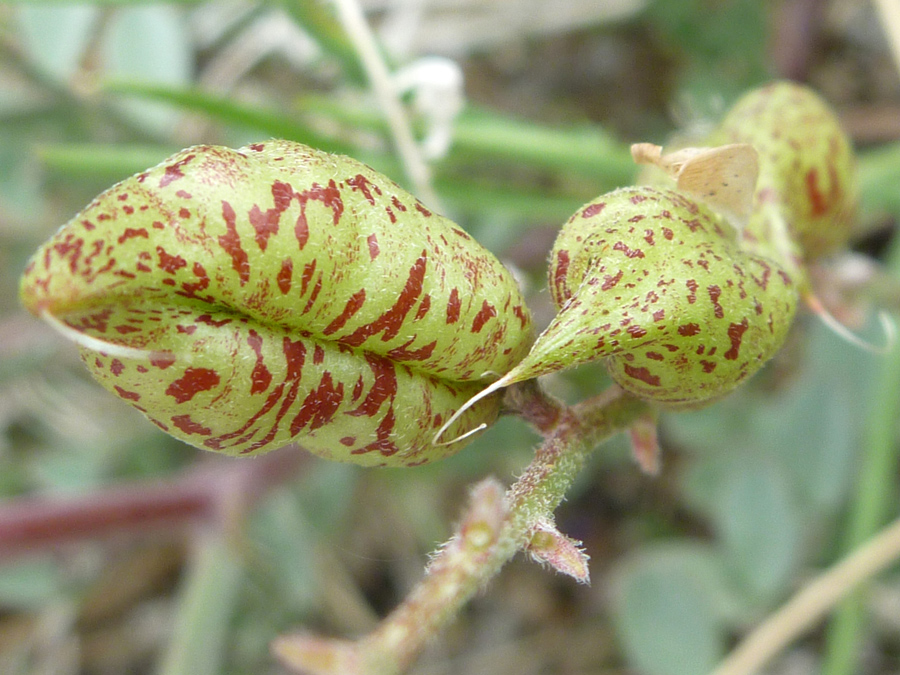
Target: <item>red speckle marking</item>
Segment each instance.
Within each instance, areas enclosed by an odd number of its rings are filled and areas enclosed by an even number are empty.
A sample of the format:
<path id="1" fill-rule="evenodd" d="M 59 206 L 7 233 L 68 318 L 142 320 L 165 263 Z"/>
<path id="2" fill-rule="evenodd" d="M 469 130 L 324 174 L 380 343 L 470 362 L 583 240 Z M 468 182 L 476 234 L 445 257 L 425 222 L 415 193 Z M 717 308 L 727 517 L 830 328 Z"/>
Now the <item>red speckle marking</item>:
<path id="1" fill-rule="evenodd" d="M 313 365 L 321 365 L 324 361 L 325 355 L 325 351 L 321 344 L 316 344 L 314 349 L 313 360 Z"/>
<path id="2" fill-rule="evenodd" d="M 647 358 L 658 361 L 664 361 L 664 356 L 657 352 L 649 351 L 645 353 Z"/>
<path id="3" fill-rule="evenodd" d="M 568 299 L 568 294 L 566 291 L 566 279 L 570 262 L 569 254 L 567 250 L 561 250 L 557 252 L 556 263 L 553 280 L 554 286 L 556 290 L 556 295 L 558 300 L 563 301 Z"/>
<path id="4" fill-rule="evenodd" d="M 327 336 L 331 335 L 341 329 L 351 317 L 361 309 L 365 303 L 366 295 L 365 289 L 361 289 L 348 299 L 342 312 L 324 329 L 323 334 Z"/>
<path id="5" fill-rule="evenodd" d="M 817 169 L 813 168 L 807 172 L 805 179 L 807 192 L 811 208 L 811 213 L 815 218 L 822 215 L 829 209 L 829 199 L 823 194 L 818 185 L 818 173 Z"/>
<path id="6" fill-rule="evenodd" d="M 376 234 L 373 233 L 368 236 L 367 240 L 370 257 L 371 260 L 375 260 L 378 256 L 380 252 Z"/>
<path id="7" fill-rule="evenodd" d="M 124 370 L 124 366 L 122 362 L 117 359 L 113 359 L 110 365 L 110 370 L 114 376 L 119 376 Z"/>
<path id="8" fill-rule="evenodd" d="M 686 280 L 686 285 L 689 291 L 687 299 L 690 305 L 696 302 L 696 293 L 698 289 L 698 285 L 696 281 L 692 279 Z"/>
<path id="9" fill-rule="evenodd" d="M 434 214 L 429 210 L 417 200 L 415 204 L 416 210 L 425 217 L 430 217 Z"/>
<path id="10" fill-rule="evenodd" d="M 318 260 L 314 259 L 310 262 L 305 264 L 301 277 L 301 282 L 300 297 L 304 296 L 308 290 L 308 286 L 311 281 L 316 269 L 317 261 Z"/>
<path id="11" fill-rule="evenodd" d="M 646 335 L 647 331 L 636 325 L 632 325 L 634 326 L 629 326 L 626 330 L 626 332 L 635 338 L 640 338 Z"/>
<path id="12" fill-rule="evenodd" d="M 400 212 L 406 212 L 407 208 L 396 196 L 392 196 L 391 201 L 392 205 Z"/>
<path id="13" fill-rule="evenodd" d="M 497 312 L 496 308 L 485 300 L 484 299 L 482 307 L 474 318 L 471 330 L 472 333 L 479 333 L 486 323 L 492 318 L 497 316 Z"/>
<path id="14" fill-rule="evenodd" d="M 141 397 L 139 393 L 135 392 L 128 391 L 117 385 L 115 385 L 114 388 L 117 393 L 121 398 L 132 401 L 139 401 Z"/>
<path id="15" fill-rule="evenodd" d="M 705 360 L 700 360 L 700 363 L 703 369 L 704 373 L 710 373 L 715 370 L 717 363 Z"/>
<path id="16" fill-rule="evenodd" d="M 645 258 L 643 251 L 640 249 L 632 249 L 623 242 L 619 241 L 614 244 L 613 250 L 619 251 L 625 254 L 629 258 Z"/>
<path id="17" fill-rule="evenodd" d="M 263 338 L 255 331 L 251 329 L 247 339 L 248 344 L 256 355 L 256 361 L 251 376 L 251 394 L 261 393 L 268 389 L 272 381 L 272 375 L 264 363 L 262 354 Z"/>
<path id="18" fill-rule="evenodd" d="M 358 346 L 370 337 L 383 331 L 381 340 L 385 342 L 394 338 L 398 333 L 406 316 L 416 304 L 423 290 L 422 286 L 427 268 L 427 251 L 423 250 L 419 257 L 410 270 L 405 286 L 398 296 L 393 306 L 372 322 L 359 327 L 354 333 L 340 340 L 344 344 L 351 346 Z"/>
<path id="19" fill-rule="evenodd" d="M 701 330 L 699 325 L 695 323 L 690 323 L 679 326 L 677 330 L 678 334 L 685 337 L 693 336 L 699 334 Z"/>
<path id="20" fill-rule="evenodd" d="M 719 298 L 721 295 L 721 289 L 715 285 L 710 285 L 707 289 L 711 301 L 714 306 L 714 314 L 716 318 L 724 318 L 724 309 L 719 303 Z"/>
<path id="21" fill-rule="evenodd" d="M 655 245 L 654 236 L 654 230 L 650 229 L 645 230 L 644 239 L 649 245 Z"/>
<path id="22" fill-rule="evenodd" d="M 196 325 L 185 326 L 181 325 L 176 325 L 176 329 L 178 333 L 183 334 L 192 335 L 196 331 L 197 327 Z"/>
<path id="23" fill-rule="evenodd" d="M 359 191 L 370 204 L 375 205 L 375 198 L 372 191 L 373 184 L 364 176 L 360 174 L 347 180 L 347 184 L 355 191 Z"/>
<path id="24" fill-rule="evenodd" d="M 628 364 L 624 364 L 623 367 L 624 371 L 629 377 L 641 381 L 650 386 L 660 386 L 660 380 L 659 376 L 651 374 L 649 370 L 645 367 L 634 367 Z"/>
<path id="25" fill-rule="evenodd" d="M 622 278 L 624 273 L 623 270 L 619 270 L 619 271 L 615 276 L 609 275 L 605 275 L 604 280 L 601 286 L 601 291 L 607 291 L 611 289 L 617 285 Z"/>
<path id="26" fill-rule="evenodd" d="M 220 380 L 218 373 L 212 369 L 188 367 L 182 377 L 172 382 L 165 391 L 167 395 L 173 397 L 180 405 L 190 400 L 198 393 L 212 389 L 219 384 Z"/>
<path id="27" fill-rule="evenodd" d="M 415 321 L 421 320 L 428 312 L 430 308 L 431 299 L 429 294 L 425 294 L 418 308 L 414 318 Z"/>
<path id="28" fill-rule="evenodd" d="M 513 307 L 514 314 L 520 321 L 521 326 L 524 330 L 528 323 L 528 319 L 522 306 L 521 305 L 517 305 Z"/>
<path id="29" fill-rule="evenodd" d="M 207 314 L 204 314 L 197 317 L 196 320 L 197 323 L 202 323 L 208 325 L 212 327 L 219 328 L 229 324 L 232 322 L 232 319 L 228 319 L 216 320 L 212 319 L 211 315 Z"/>
<path id="30" fill-rule="evenodd" d="M 394 366 L 387 360 L 365 352 L 364 356 L 373 376 L 373 381 L 366 397 L 357 408 L 346 414 L 357 417 L 361 416 L 374 417 L 385 401 L 393 399 L 397 393 L 398 383 Z"/>
<path id="31" fill-rule="evenodd" d="M 291 258 L 285 258 L 282 262 L 281 268 L 276 278 L 277 284 L 280 290 L 283 294 L 287 294 L 291 288 L 292 282 L 293 262 Z"/>
<path id="32" fill-rule="evenodd" d="M 165 172 L 159 183 L 160 188 L 165 187 L 175 180 L 185 177 L 181 169 L 192 160 L 194 159 L 196 155 L 190 154 L 173 164 L 166 167 Z"/>
<path id="33" fill-rule="evenodd" d="M 738 357 L 743 336 L 749 326 L 748 318 L 744 318 L 740 324 L 731 323 L 727 329 L 727 333 L 731 343 L 730 349 L 723 355 L 725 359 L 732 360 L 736 360 Z"/>
<path id="34" fill-rule="evenodd" d="M 126 228 L 116 241 L 120 244 L 129 239 L 139 237 L 146 239 L 150 238 L 148 232 L 145 228 Z"/>
<path id="35" fill-rule="evenodd" d="M 605 201 L 597 203 L 591 204 L 584 208 L 582 212 L 582 218 L 589 218 L 597 215 L 602 212 L 606 205 Z"/>
<path id="36" fill-rule="evenodd" d="M 177 196 L 184 199 L 192 199 L 192 195 L 184 190 L 179 189 L 176 193 L 176 197 Z"/>
<path id="37" fill-rule="evenodd" d="M 141 328 L 135 326 L 125 325 L 119 325 L 114 327 L 114 328 L 119 334 L 124 335 L 142 331 Z"/>
<path id="38" fill-rule="evenodd" d="M 193 421 L 190 417 L 191 416 L 186 414 L 182 415 L 173 416 L 171 420 L 175 427 L 176 427 L 186 434 L 191 435 L 202 435 L 206 436 L 211 435 L 212 431 L 211 429 Z"/>
<path id="39" fill-rule="evenodd" d="M 387 353 L 387 357 L 396 361 L 423 361 L 429 359 L 432 355 L 437 343 L 433 341 L 418 349 L 412 350 L 408 349 L 409 345 L 417 338 L 413 337 L 405 344 L 391 350 Z"/>
<path id="40" fill-rule="evenodd" d="M 295 236 L 302 251 L 309 239 L 309 226 L 306 216 L 306 206 L 309 200 L 320 201 L 327 207 L 332 209 L 332 224 L 337 225 L 343 212 L 343 204 L 339 190 L 334 180 L 330 180 L 326 187 L 315 183 L 307 190 L 301 193 L 294 193 L 300 202 L 301 209 L 295 225 Z"/>
<path id="41" fill-rule="evenodd" d="M 236 215 L 230 204 L 223 200 L 222 205 L 223 218 L 225 219 L 227 231 L 225 235 L 219 235 L 218 240 L 219 245 L 228 253 L 232 260 L 232 267 L 238 273 L 240 282 L 243 287 L 249 280 L 250 270 L 249 260 L 247 254 L 242 248 L 239 235 L 236 226 Z"/>
<path id="42" fill-rule="evenodd" d="M 314 431 L 330 421 L 343 399 L 343 383 L 339 383 L 335 386 L 330 372 L 325 372 L 318 386 L 309 393 L 302 403 L 298 413 L 292 421 L 290 427 L 290 434 L 295 435 L 308 426 L 309 431 Z"/>
<path id="43" fill-rule="evenodd" d="M 653 312 L 652 317 L 654 322 L 658 322 L 665 319 L 665 310 L 661 309 Z"/>
<path id="44" fill-rule="evenodd" d="M 448 325 L 457 322 L 460 316 L 460 312 L 461 302 L 459 296 L 458 289 L 453 287 L 448 301 L 446 313 L 446 322 Z"/>
<path id="45" fill-rule="evenodd" d="M 185 207 L 181 207 L 179 210 L 179 217 L 182 219 L 186 219 L 190 218 L 190 211 Z"/>

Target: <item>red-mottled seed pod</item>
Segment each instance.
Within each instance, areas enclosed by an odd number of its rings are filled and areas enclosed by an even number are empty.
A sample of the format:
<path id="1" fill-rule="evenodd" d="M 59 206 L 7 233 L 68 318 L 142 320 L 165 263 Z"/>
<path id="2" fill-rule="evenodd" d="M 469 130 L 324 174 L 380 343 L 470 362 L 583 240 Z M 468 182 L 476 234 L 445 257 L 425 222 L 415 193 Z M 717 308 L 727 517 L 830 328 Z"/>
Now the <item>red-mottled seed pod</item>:
<path id="1" fill-rule="evenodd" d="M 796 257 L 799 265 L 832 252 L 844 245 L 852 235 L 857 207 L 857 192 L 855 162 L 852 146 L 832 109 L 812 90 L 792 82 L 776 82 L 746 94 L 732 107 L 711 139 L 713 143 L 747 143 L 756 148 L 759 156 L 759 175 L 751 218 L 744 236 L 757 244 L 759 249 L 785 260 Z"/>
<path id="2" fill-rule="evenodd" d="M 667 408 L 695 407 L 721 398 L 755 372 L 779 349 L 792 322 L 798 299 L 797 288 L 788 274 L 774 261 L 740 249 L 735 229 L 716 213 L 678 192 L 647 187 L 617 189 L 587 204 L 572 216 L 560 232 L 551 253 L 550 288 L 559 313 L 535 343 L 527 357 L 484 392 L 602 358 L 618 385 L 640 397 Z"/>
<path id="3" fill-rule="evenodd" d="M 168 432 L 196 446 L 233 454 L 264 452 L 295 440 L 318 455 L 369 465 L 410 465 L 430 461 L 459 449 L 431 445 L 433 432 L 487 382 L 510 369 L 527 352 L 532 332 L 530 316 L 513 278 L 500 263 L 456 225 L 431 211 L 388 179 L 353 159 L 323 153 L 290 141 L 270 141 L 235 150 L 208 146 L 190 148 L 108 190 L 62 228 L 31 260 L 21 284 L 22 301 L 33 313 L 52 317 L 79 335 L 84 361 L 97 379 Z M 467 412 L 454 428 L 459 434 L 494 419 L 500 403 L 495 399 Z"/>

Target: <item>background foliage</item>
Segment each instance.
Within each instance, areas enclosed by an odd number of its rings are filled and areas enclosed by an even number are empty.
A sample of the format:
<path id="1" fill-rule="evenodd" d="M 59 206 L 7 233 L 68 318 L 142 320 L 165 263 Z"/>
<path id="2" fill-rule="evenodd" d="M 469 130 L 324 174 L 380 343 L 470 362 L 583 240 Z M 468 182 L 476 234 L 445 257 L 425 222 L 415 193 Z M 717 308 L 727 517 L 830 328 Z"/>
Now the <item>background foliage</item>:
<path id="1" fill-rule="evenodd" d="M 208 3 L 19 4 L 0 6 L 0 351 L 0 497 L 90 495 L 132 480 L 172 481 L 209 458 L 170 439 L 89 381 L 72 348 L 17 307 L 17 277 L 35 247 L 104 187 L 195 142 L 236 146 L 270 137 L 289 138 L 361 158 L 402 183 L 404 175 L 351 45 L 331 17 L 328 4 L 302 0 L 263 4 L 221 0 Z M 899 358 L 874 356 L 846 344 L 808 317 L 797 328 L 783 354 L 739 393 L 707 410 L 663 417 L 664 472 L 657 479 L 641 476 L 621 442 L 603 448 L 560 513 L 560 529 L 583 541 L 592 558 L 592 587 L 583 589 L 523 561 L 512 564 L 417 668 L 416 673 L 625 673 L 688 675 L 709 671 L 737 637 L 769 613 L 815 570 L 828 566 L 896 512 Z M 664 142 L 674 128 L 696 134 L 745 89 L 781 75 L 808 81 L 836 106 L 861 150 L 864 204 L 858 250 L 899 268 L 893 234 L 900 209 L 900 82 L 875 10 L 850 0 L 561 2 L 549 18 L 525 0 L 384 3 L 366 2 L 389 60 L 398 68 L 432 52 L 455 58 L 465 73 L 467 106 L 456 122 L 451 152 L 434 164 L 436 190 L 450 215 L 519 271 L 540 324 L 551 318 L 543 277 L 547 250 L 559 225 L 584 201 L 635 178 L 626 145 L 634 140 Z M 59 546 L 0 560 L 0 671 L 7 673 L 278 673 L 266 649 L 271 636 L 302 624 L 344 636 L 366 631 L 418 579 L 429 550 L 446 537 L 469 483 L 490 472 L 506 480 L 526 464 L 535 437 L 518 422 L 506 419 L 460 455 L 432 467 L 374 471 L 304 459 L 298 474 L 235 517 L 148 531 L 99 543 Z M 795 645 L 770 672 L 893 673 L 900 669 L 900 576 L 886 575 L 833 625 Z M 600 367 L 587 367 L 545 383 L 555 394 L 574 402 L 606 384 Z M 885 280 L 874 302 L 899 305 L 893 286 Z M 878 329 L 863 322 L 858 331 L 877 342 Z"/>

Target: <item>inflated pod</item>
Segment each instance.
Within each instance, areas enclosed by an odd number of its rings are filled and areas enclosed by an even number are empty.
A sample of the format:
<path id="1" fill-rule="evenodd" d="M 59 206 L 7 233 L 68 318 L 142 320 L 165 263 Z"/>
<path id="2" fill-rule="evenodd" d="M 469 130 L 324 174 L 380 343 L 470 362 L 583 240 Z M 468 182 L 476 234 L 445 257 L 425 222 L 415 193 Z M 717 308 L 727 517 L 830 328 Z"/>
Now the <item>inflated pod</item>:
<path id="1" fill-rule="evenodd" d="M 331 458 L 365 464 L 407 465 L 430 461 L 457 449 L 431 445 L 432 433 L 472 394 L 519 362 L 531 343 L 531 318 L 513 278 L 502 265 L 455 224 L 432 212 L 388 179 L 357 161 L 285 141 L 269 141 L 237 150 L 208 146 L 190 148 L 108 190 L 62 228 L 30 261 L 20 288 L 24 304 L 35 314 L 49 315 L 80 334 L 84 361 L 99 381 L 167 431 L 193 445 L 232 454 L 263 452 L 296 440 L 311 451 Z M 495 398 L 468 411 L 455 426 L 460 433 L 493 420 L 500 404 Z"/>
<path id="2" fill-rule="evenodd" d="M 857 205 L 857 187 L 853 149 L 836 116 L 829 106 L 812 90 L 792 82 L 776 82 L 746 94 L 731 108 L 710 140 L 712 144 L 747 143 L 755 146 L 759 157 L 759 173 L 752 214 L 744 235 L 761 250 L 783 259 L 798 267 L 804 263 L 832 252 L 844 245 L 852 235 Z"/>
<path id="3" fill-rule="evenodd" d="M 790 326 L 797 304 L 797 289 L 790 276 L 773 260 L 741 250 L 735 229 L 708 208 L 676 191 L 637 186 L 613 191 L 580 208 L 563 227 L 552 249 L 549 282 L 559 313 L 536 341 L 529 355 L 489 390 L 603 358 L 617 384 L 638 396 L 667 408 L 694 407 L 723 397 L 760 368 L 780 347 Z"/>

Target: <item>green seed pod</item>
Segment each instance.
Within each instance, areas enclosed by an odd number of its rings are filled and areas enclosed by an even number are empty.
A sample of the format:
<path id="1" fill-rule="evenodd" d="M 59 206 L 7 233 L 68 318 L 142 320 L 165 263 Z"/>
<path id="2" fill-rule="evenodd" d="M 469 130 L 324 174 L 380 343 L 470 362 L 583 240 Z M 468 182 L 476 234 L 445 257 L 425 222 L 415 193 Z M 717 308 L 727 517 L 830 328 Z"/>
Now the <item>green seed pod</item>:
<path id="1" fill-rule="evenodd" d="M 748 143 L 755 147 L 759 156 L 759 177 L 755 194 L 753 211 L 744 236 L 756 244 L 758 249 L 794 267 L 832 252 L 845 244 L 851 235 L 857 207 L 857 191 L 854 155 L 851 144 L 830 107 L 815 92 L 791 82 L 776 82 L 747 94 L 729 111 L 711 140 L 713 144 Z"/>
<path id="2" fill-rule="evenodd" d="M 61 229 L 31 260 L 21 284 L 22 301 L 33 313 L 54 318 L 79 336 L 84 361 L 97 379 L 168 432 L 196 446 L 238 455 L 267 451 L 295 440 L 318 455 L 363 464 L 409 465 L 431 461 L 452 451 L 431 445 L 432 434 L 488 379 L 504 373 L 523 357 L 531 341 L 531 319 L 515 282 L 502 265 L 463 231 L 364 164 L 286 141 L 269 141 L 237 150 L 206 146 L 190 148 L 106 191 Z M 495 399 L 467 412 L 454 428 L 461 433 L 495 418 L 500 403 Z"/>
<path id="3" fill-rule="evenodd" d="M 740 249 L 734 228 L 711 210 L 675 191 L 636 186 L 611 192 L 588 204 L 574 214 L 561 231 L 551 252 L 550 289 L 559 311 L 525 359 L 481 395 L 510 384 L 603 358 L 614 380 L 625 389 L 642 398 L 668 408 L 693 407 L 719 399 L 759 369 L 780 347 L 790 326 L 797 304 L 797 290 L 789 275 L 773 261 Z"/>

